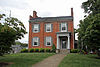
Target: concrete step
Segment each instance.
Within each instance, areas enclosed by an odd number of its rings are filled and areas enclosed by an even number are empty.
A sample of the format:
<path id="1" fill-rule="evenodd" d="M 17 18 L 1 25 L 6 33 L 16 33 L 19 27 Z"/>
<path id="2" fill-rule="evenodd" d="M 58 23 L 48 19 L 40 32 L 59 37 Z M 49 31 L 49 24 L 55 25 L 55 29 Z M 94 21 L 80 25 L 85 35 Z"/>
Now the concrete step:
<path id="1" fill-rule="evenodd" d="M 62 54 L 68 54 L 69 52 L 69 50 L 65 49 L 61 49 L 59 53 Z"/>

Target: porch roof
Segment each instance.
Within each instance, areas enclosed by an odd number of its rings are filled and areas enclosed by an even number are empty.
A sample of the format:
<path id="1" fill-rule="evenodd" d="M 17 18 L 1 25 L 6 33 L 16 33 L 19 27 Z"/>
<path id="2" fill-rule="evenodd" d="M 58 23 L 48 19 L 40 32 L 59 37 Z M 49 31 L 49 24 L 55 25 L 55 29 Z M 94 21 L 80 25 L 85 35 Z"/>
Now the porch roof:
<path id="1" fill-rule="evenodd" d="M 70 34 L 72 32 L 68 31 L 70 32 L 56 32 L 56 34 Z"/>

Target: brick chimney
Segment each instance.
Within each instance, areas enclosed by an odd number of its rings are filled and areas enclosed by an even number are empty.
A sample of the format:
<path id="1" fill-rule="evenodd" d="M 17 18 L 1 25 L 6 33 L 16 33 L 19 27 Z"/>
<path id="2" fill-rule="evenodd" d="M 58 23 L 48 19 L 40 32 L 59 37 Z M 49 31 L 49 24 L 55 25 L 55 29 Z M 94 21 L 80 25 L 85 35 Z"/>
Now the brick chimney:
<path id="1" fill-rule="evenodd" d="M 73 8 L 71 8 L 71 15 L 73 18 Z"/>
<path id="2" fill-rule="evenodd" d="M 38 16 L 37 17 L 37 12 L 35 11 L 33 11 L 33 18 L 37 18 Z"/>

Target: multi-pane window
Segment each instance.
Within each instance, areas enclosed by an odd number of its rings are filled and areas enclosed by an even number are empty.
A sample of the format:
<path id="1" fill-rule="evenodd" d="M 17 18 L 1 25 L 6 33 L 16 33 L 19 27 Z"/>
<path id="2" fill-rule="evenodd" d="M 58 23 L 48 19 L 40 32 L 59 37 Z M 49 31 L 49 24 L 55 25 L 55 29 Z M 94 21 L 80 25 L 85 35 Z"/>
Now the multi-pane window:
<path id="1" fill-rule="evenodd" d="M 51 24 L 46 24 L 46 32 L 51 32 Z"/>
<path id="2" fill-rule="evenodd" d="M 67 23 L 61 23 L 61 32 L 67 32 Z"/>
<path id="3" fill-rule="evenodd" d="M 39 38 L 38 37 L 34 37 L 33 40 L 33 46 L 39 46 Z"/>
<path id="4" fill-rule="evenodd" d="M 33 31 L 34 33 L 38 33 L 39 31 L 39 24 L 34 24 L 33 27 Z"/>
<path id="5" fill-rule="evenodd" d="M 50 37 L 46 37 L 45 41 L 46 39 L 46 46 L 51 46 L 52 44 L 52 38 Z"/>

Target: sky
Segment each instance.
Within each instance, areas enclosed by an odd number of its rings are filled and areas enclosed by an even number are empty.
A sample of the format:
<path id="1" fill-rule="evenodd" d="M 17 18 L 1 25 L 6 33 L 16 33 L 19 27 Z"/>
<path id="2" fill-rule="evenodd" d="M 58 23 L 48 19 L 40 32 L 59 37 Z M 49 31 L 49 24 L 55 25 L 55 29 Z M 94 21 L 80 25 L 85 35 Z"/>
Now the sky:
<path id="1" fill-rule="evenodd" d="M 5 14 L 8 16 L 9 16 L 10 12 L 11 9 L 11 16 L 17 18 L 22 21 L 26 28 L 26 30 L 28 33 L 25 35 L 23 36 L 25 37 L 18 41 L 25 43 L 28 43 L 29 30 L 29 24 L 28 19 L 29 21 L 29 15 L 33 15 L 33 12 L 34 10 L 37 11 L 37 15 L 40 17 L 49 17 L 64 16 L 70 16 L 71 14 L 71 8 L 73 8 L 74 14 L 74 28 L 78 29 L 76 28 L 78 28 L 79 21 L 83 19 L 84 19 L 84 15 L 85 15 L 84 11 L 81 7 L 82 3 L 88 0 L 0 0 L 0 14 L 4 13 Z M 77 35 L 76 38 L 74 39 L 77 39 Z"/>

